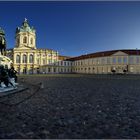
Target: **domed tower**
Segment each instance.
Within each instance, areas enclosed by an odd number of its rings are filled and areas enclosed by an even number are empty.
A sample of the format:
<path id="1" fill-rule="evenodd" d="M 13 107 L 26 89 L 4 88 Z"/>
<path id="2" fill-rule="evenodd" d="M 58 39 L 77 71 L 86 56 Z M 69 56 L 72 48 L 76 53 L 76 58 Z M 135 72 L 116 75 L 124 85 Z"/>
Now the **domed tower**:
<path id="1" fill-rule="evenodd" d="M 26 18 L 25 18 L 23 22 L 21 27 L 17 27 L 16 30 L 16 35 L 15 37 L 16 41 L 15 48 L 22 48 L 26 49 L 24 48 L 36 49 L 36 32 L 34 28 L 29 26 L 29 24 Z"/>

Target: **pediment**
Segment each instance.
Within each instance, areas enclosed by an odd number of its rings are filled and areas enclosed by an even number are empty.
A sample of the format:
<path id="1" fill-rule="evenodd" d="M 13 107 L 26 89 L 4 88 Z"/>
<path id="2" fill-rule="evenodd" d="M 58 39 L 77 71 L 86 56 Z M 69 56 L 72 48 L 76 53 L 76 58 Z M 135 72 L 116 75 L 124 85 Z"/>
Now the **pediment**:
<path id="1" fill-rule="evenodd" d="M 119 51 L 111 55 L 114 56 L 122 56 L 127 55 L 125 56 L 129 55 L 121 51 Z"/>

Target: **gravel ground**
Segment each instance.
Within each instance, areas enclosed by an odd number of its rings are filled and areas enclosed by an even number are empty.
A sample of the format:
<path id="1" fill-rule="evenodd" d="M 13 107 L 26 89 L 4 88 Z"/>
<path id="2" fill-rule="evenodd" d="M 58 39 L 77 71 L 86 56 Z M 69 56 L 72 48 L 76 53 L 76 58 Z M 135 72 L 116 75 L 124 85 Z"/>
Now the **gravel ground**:
<path id="1" fill-rule="evenodd" d="M 74 139 L 90 138 L 95 139 L 102 138 L 106 139 L 113 138 L 119 138 L 123 139 L 134 138 L 140 138 L 140 75 L 114 75 L 96 75 L 98 76 L 90 75 L 62 75 L 57 76 L 24 76 L 24 82 L 22 78 L 23 77 L 19 77 L 19 84 L 24 84 L 29 87 L 29 90 L 19 93 L 9 97 L 5 97 L 0 99 L 0 138 L 10 138 L 21 139 L 25 138 L 32 139 Z M 39 83 L 42 82 L 44 87 L 40 89 Z"/>

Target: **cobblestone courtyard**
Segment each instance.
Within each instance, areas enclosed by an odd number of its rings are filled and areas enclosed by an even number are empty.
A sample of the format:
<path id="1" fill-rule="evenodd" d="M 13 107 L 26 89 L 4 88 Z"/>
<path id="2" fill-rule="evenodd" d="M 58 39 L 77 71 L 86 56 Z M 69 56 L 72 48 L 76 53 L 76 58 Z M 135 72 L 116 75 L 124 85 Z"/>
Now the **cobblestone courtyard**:
<path id="1" fill-rule="evenodd" d="M 66 138 L 70 139 L 75 138 L 93 138 L 140 138 L 140 75 L 98 75 L 97 76 L 91 75 L 77 75 L 69 74 L 71 75 L 27 76 L 19 77 L 19 83 L 28 86 L 29 89 L 25 91 L 11 95 L 7 97 L 0 98 L 0 138 L 18 138 L 16 139 L 25 138 L 41 138 L 56 139 Z M 40 89 L 39 83 L 42 82 L 44 87 Z"/>

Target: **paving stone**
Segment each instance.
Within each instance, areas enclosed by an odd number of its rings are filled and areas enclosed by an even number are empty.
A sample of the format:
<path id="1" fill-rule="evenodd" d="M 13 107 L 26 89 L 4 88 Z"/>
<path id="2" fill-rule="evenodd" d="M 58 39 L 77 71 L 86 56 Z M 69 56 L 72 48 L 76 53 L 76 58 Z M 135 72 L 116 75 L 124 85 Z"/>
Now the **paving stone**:
<path id="1" fill-rule="evenodd" d="M 28 138 L 35 139 L 33 138 L 44 139 L 68 139 L 72 138 L 74 139 L 83 138 L 85 139 L 92 138 L 90 139 L 111 138 L 113 139 L 134 138 L 140 139 L 140 127 L 139 123 L 140 119 L 140 96 L 139 92 L 140 88 L 140 76 L 138 75 L 132 77 L 131 75 L 121 76 L 110 76 L 104 75 L 100 76 L 90 75 L 84 75 L 78 76 L 73 77 L 40 77 L 24 77 L 24 84 L 29 90 L 16 94 L 11 97 L 4 97 L 0 102 L 11 104 L 19 102 L 33 94 L 35 95 L 18 105 L 12 106 L 7 106 L 0 103 L 0 138 L 14 138 L 21 139 Z M 39 90 L 35 93 L 39 82 L 44 82 L 44 88 Z M 20 83 L 20 77 L 19 80 Z"/>

